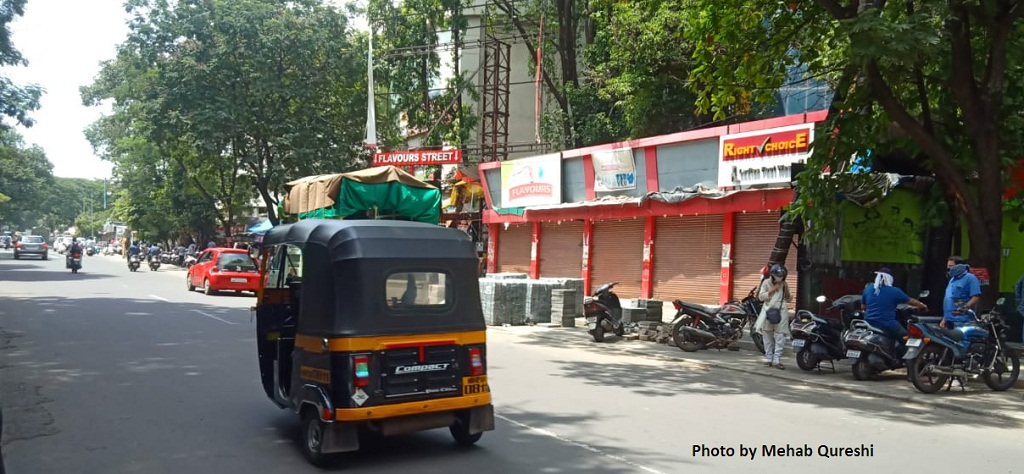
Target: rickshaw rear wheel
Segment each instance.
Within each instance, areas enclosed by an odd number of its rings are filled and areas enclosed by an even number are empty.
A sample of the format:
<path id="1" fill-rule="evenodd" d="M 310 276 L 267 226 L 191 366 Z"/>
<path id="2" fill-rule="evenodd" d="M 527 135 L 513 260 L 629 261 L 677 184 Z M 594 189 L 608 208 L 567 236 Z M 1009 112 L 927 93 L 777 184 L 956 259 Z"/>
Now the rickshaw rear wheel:
<path id="1" fill-rule="evenodd" d="M 457 444 L 461 446 L 469 446 L 473 445 L 481 439 L 483 433 L 481 432 L 474 434 L 469 434 L 469 426 L 465 419 L 460 416 L 454 424 L 450 426 L 450 431 Z"/>
<path id="2" fill-rule="evenodd" d="M 301 447 L 304 457 L 312 464 L 319 467 L 328 467 L 333 459 L 331 456 L 322 452 L 322 447 L 323 435 L 325 431 L 325 426 L 315 409 L 308 408 L 303 410 L 301 418 L 302 422 L 301 431 Z"/>

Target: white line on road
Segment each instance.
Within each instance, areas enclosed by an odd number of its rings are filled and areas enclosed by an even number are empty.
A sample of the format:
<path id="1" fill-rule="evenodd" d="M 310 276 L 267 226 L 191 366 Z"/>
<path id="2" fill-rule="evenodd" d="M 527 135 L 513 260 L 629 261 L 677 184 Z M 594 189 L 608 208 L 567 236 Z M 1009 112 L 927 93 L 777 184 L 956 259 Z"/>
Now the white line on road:
<path id="1" fill-rule="evenodd" d="M 194 310 L 194 309 L 190 311 L 192 311 L 207 317 L 213 319 L 229 324 L 233 325 L 238 323 L 225 320 L 216 316 L 209 314 L 199 310 Z"/>
<path id="2" fill-rule="evenodd" d="M 167 299 L 157 295 L 150 294 L 149 296 L 152 298 L 160 300 L 165 302 L 169 302 L 171 301 Z"/>
<path id="3" fill-rule="evenodd" d="M 548 430 L 540 428 L 536 428 L 509 418 L 499 414 L 494 414 L 495 417 L 520 427 L 525 428 L 536 433 L 553 438 L 572 445 L 639 469 L 654 474 L 665 474 L 660 471 L 642 465 L 617 455 L 607 453 L 587 444 L 569 439 Z"/>

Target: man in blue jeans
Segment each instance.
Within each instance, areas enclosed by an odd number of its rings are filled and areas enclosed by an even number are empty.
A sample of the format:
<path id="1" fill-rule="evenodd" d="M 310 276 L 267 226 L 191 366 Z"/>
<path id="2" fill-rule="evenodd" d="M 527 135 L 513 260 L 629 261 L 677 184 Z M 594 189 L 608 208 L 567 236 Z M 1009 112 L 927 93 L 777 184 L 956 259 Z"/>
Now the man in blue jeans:
<path id="1" fill-rule="evenodd" d="M 906 304 L 927 311 L 927 305 L 907 295 L 900 289 L 893 286 L 893 276 L 891 270 L 887 268 L 882 268 L 877 272 L 874 284 L 866 287 L 862 295 L 862 304 L 865 310 L 864 320 L 869 324 L 885 331 L 887 335 L 895 339 L 897 354 L 903 353 L 903 336 L 907 335 L 907 331 L 897 320 L 896 315 L 897 305 Z"/>
<path id="2" fill-rule="evenodd" d="M 980 282 L 976 276 L 969 272 L 969 267 L 963 258 L 956 256 L 951 256 L 947 261 L 947 274 L 950 279 L 945 294 L 943 303 L 944 315 L 941 325 L 955 329 L 975 319 L 967 310 L 973 309 L 980 300 L 981 293 Z"/>

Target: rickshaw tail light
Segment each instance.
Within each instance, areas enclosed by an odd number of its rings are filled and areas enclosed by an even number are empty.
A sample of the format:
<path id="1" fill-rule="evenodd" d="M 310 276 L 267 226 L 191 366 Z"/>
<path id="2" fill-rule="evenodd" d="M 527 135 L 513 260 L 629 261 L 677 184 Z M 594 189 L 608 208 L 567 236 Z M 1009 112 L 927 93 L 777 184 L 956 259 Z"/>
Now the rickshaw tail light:
<path id="1" fill-rule="evenodd" d="M 327 420 L 331 420 L 332 418 L 331 410 L 330 409 L 326 407 L 322 409 L 322 419 Z"/>
<path id="2" fill-rule="evenodd" d="M 482 361 L 482 357 L 480 348 L 470 348 L 468 352 L 469 356 L 470 366 L 470 376 L 478 376 L 484 374 L 484 367 Z"/>
<path id="3" fill-rule="evenodd" d="M 368 386 L 369 380 L 369 361 L 367 356 L 356 356 L 353 361 L 354 373 L 354 385 L 358 387 L 364 387 Z"/>

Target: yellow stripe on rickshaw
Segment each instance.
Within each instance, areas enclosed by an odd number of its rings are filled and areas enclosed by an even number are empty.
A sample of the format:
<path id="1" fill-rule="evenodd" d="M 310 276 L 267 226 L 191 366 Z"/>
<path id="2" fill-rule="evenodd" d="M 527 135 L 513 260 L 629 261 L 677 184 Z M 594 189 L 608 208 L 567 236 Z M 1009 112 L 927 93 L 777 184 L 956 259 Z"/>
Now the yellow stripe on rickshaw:
<path id="1" fill-rule="evenodd" d="M 480 331 L 403 335 L 340 337 L 329 337 L 306 335 L 295 335 L 295 347 L 311 353 L 324 353 L 324 339 L 327 339 L 327 352 L 343 352 L 376 351 L 384 350 L 392 346 L 405 346 L 428 345 L 440 343 L 448 343 L 459 345 L 484 344 L 486 340 L 486 331 Z"/>

